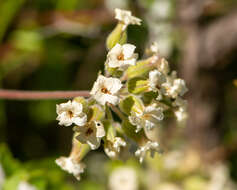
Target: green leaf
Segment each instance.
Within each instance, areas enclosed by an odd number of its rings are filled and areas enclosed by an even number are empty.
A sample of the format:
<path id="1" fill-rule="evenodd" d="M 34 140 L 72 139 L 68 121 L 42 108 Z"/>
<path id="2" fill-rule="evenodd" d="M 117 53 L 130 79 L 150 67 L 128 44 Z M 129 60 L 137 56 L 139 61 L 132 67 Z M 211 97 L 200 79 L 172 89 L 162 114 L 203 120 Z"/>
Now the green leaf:
<path id="1" fill-rule="evenodd" d="M 0 144 L 0 164 L 2 165 L 4 172 L 7 177 L 11 175 L 17 171 L 17 170 L 21 169 L 20 163 L 16 160 L 13 157 L 7 146 L 4 144 Z"/>
<path id="2" fill-rule="evenodd" d="M 25 1 L 26 0 L 6 0 L 4 1 L 0 1 L 0 34 L 0 42 L 1 42 L 7 29 L 14 17 L 17 12 L 21 7 Z"/>
<path id="3" fill-rule="evenodd" d="M 13 32 L 11 40 L 15 47 L 18 49 L 25 51 L 34 52 L 38 52 L 42 50 L 43 44 L 43 39 L 39 33 L 34 31 L 20 30 Z"/>

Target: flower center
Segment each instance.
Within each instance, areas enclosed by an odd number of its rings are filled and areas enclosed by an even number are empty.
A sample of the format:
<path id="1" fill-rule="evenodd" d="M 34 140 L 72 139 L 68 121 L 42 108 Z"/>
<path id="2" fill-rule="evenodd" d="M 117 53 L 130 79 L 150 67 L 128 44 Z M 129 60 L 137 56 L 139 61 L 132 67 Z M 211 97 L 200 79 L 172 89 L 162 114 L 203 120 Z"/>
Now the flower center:
<path id="1" fill-rule="evenodd" d="M 73 117 L 73 113 L 70 109 L 68 112 L 68 115 L 71 119 Z"/>
<path id="2" fill-rule="evenodd" d="M 159 84 L 156 84 L 156 88 L 159 89 L 161 88 Z"/>
<path id="3" fill-rule="evenodd" d="M 120 53 L 117 57 L 118 60 L 124 60 L 124 56 L 123 53 Z"/>
<path id="4" fill-rule="evenodd" d="M 110 94 L 110 93 L 106 87 L 102 87 L 104 88 L 101 88 L 101 92 L 106 94 Z"/>
<path id="5" fill-rule="evenodd" d="M 86 132 L 86 136 L 88 136 L 92 134 L 93 133 L 93 129 L 92 128 L 88 128 Z"/>

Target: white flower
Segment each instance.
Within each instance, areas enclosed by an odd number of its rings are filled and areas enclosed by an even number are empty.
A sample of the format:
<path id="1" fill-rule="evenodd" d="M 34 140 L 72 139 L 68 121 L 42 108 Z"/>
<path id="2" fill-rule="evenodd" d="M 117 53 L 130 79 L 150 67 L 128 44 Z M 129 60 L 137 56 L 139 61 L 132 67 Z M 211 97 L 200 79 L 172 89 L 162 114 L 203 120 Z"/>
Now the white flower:
<path id="1" fill-rule="evenodd" d="M 129 120 L 131 123 L 132 124 L 137 127 L 136 132 L 138 132 L 143 128 L 146 130 L 150 130 L 154 128 L 154 127 L 159 125 L 160 121 L 163 120 L 164 116 L 163 112 L 163 108 L 155 106 L 157 105 L 155 104 L 153 104 L 144 108 L 143 112 L 139 113 L 132 112 L 131 116 L 129 116 Z"/>
<path id="2" fill-rule="evenodd" d="M 85 164 L 84 163 L 80 163 L 73 159 L 74 158 L 68 157 L 61 157 L 56 160 L 56 164 L 61 167 L 61 168 L 69 173 L 74 175 L 78 181 L 79 179 L 80 181 L 80 174 L 84 172 L 85 166 Z"/>
<path id="3" fill-rule="evenodd" d="M 114 141 L 108 141 L 108 146 L 105 147 L 105 152 L 109 157 L 113 158 L 117 158 L 119 153 L 120 153 L 121 147 L 125 147 L 126 146 L 126 142 L 121 138 L 120 137 L 116 137 L 115 136 Z"/>
<path id="4" fill-rule="evenodd" d="M 128 6 L 129 1 L 128 3 L 128 1 L 120 0 L 105 0 L 105 5 L 108 10 L 113 13 L 115 9 L 115 8 L 126 9 Z"/>
<path id="5" fill-rule="evenodd" d="M 229 176 L 229 172 L 227 166 L 221 163 L 217 163 L 219 164 L 215 164 L 210 172 L 210 180 L 208 184 L 207 185 L 207 190 L 218 190 L 229 189 L 228 186 L 229 185 L 228 182 L 230 177 Z"/>
<path id="6" fill-rule="evenodd" d="M 75 101 L 72 101 L 71 103 L 70 99 L 67 103 L 63 103 L 58 105 L 56 105 L 56 111 L 58 115 L 58 117 L 56 119 L 59 121 L 59 125 L 69 126 L 73 124 L 73 123 L 79 126 L 84 126 L 87 120 L 87 116 L 84 112 L 83 114 L 83 108 L 82 104 Z"/>
<path id="7" fill-rule="evenodd" d="M 4 184 L 5 178 L 5 174 L 1 164 L 0 165 L 0 190 L 3 184 Z"/>
<path id="8" fill-rule="evenodd" d="M 163 58 L 162 57 L 160 64 L 159 64 L 157 69 L 161 72 L 166 75 L 169 73 L 170 69 L 169 68 L 169 64 L 167 60 Z"/>
<path id="9" fill-rule="evenodd" d="M 169 170 L 173 170 L 179 167 L 184 159 L 183 153 L 179 151 L 172 151 L 170 152 L 169 152 L 163 156 L 162 154 L 162 156 L 164 159 L 164 168 Z"/>
<path id="10" fill-rule="evenodd" d="M 136 61 L 136 60 L 138 56 L 136 53 L 134 53 L 136 46 L 135 46 L 131 44 L 127 44 L 121 45 L 117 43 L 108 53 L 106 63 L 109 67 L 114 68 L 119 68 L 119 70 L 124 70 L 130 65 L 135 65 Z"/>
<path id="11" fill-rule="evenodd" d="M 161 87 L 161 86 L 165 81 L 166 83 L 166 79 L 165 75 L 157 70 L 152 70 L 154 71 L 150 71 L 149 74 L 149 82 L 150 90 L 154 91 L 158 91 Z"/>
<path id="12" fill-rule="evenodd" d="M 28 183 L 24 181 L 21 181 L 18 186 L 17 189 L 18 190 L 37 190 L 37 188 Z"/>
<path id="13" fill-rule="evenodd" d="M 101 104 L 105 106 L 106 102 L 110 103 L 114 105 L 118 104 L 119 103 L 119 99 L 117 95 L 118 91 L 121 89 L 122 85 L 121 81 L 119 79 L 110 77 L 108 78 L 101 75 L 99 75 L 95 83 L 94 84 L 92 89 L 90 93 L 95 99 L 97 101 Z"/>
<path id="14" fill-rule="evenodd" d="M 125 30 L 128 25 L 130 24 L 137 25 L 141 25 L 141 19 L 138 18 L 133 16 L 132 15 L 131 11 L 123 10 L 116 8 L 115 11 L 115 18 L 120 21 L 124 24 L 123 30 Z"/>
<path id="15" fill-rule="evenodd" d="M 92 150 L 96 149 L 100 146 L 101 138 L 105 136 L 105 131 L 102 123 L 98 121 L 93 121 L 89 123 L 82 127 L 78 127 L 75 129 L 77 133 L 78 131 L 80 135 L 76 136 L 76 139 L 80 141 L 81 143 L 86 144 L 86 143 L 90 146 Z"/>
<path id="16" fill-rule="evenodd" d="M 178 122 L 182 122 L 186 121 L 187 117 L 188 117 L 187 110 L 187 101 L 182 99 L 183 98 L 177 97 L 175 101 L 171 104 L 174 106 L 177 106 L 178 107 L 176 111 L 175 109 L 175 112 L 174 112 Z"/>
<path id="17" fill-rule="evenodd" d="M 122 167 L 113 171 L 109 177 L 109 190 L 138 190 L 138 178 L 136 173 L 134 169 L 127 167 Z"/>
<path id="18" fill-rule="evenodd" d="M 167 19 L 171 14 L 171 7 L 172 9 L 171 1 L 163 0 L 158 0 L 160 1 L 155 1 L 151 7 L 150 13 L 153 18 Z"/>
<path id="19" fill-rule="evenodd" d="M 150 47 L 150 51 L 155 54 L 157 54 L 159 52 L 159 48 L 157 42 L 153 42 Z"/>
<path id="20" fill-rule="evenodd" d="M 172 79 L 162 84 L 162 88 L 165 95 L 172 98 L 177 98 L 178 96 L 182 96 L 188 91 L 184 80 L 178 78 L 173 80 Z"/>
<path id="21" fill-rule="evenodd" d="M 182 109 L 183 108 L 177 108 L 179 109 L 175 111 L 175 115 L 177 119 L 178 122 L 182 122 L 186 121 L 186 120 L 188 116 L 187 112 Z"/>
<path id="22" fill-rule="evenodd" d="M 148 141 L 145 145 L 139 148 L 135 153 L 136 156 L 140 158 L 139 159 L 140 163 L 142 163 L 145 157 L 147 152 L 150 151 L 151 158 L 152 157 L 154 157 L 155 152 L 158 152 L 159 151 L 158 146 L 159 148 L 159 144 L 156 142 L 154 142 Z"/>

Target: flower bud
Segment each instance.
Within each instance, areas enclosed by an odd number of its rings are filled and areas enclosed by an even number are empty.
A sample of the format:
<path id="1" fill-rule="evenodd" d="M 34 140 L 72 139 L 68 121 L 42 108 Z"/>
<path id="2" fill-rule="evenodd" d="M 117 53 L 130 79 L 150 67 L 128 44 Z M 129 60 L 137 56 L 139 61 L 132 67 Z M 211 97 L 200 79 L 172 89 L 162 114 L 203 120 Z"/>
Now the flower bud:
<path id="1" fill-rule="evenodd" d="M 114 30 L 111 32 L 106 41 L 106 46 L 109 51 L 111 49 L 118 43 L 122 45 L 126 43 L 127 41 L 127 35 L 126 30 L 123 30 L 123 24 L 119 23 L 118 23 Z"/>

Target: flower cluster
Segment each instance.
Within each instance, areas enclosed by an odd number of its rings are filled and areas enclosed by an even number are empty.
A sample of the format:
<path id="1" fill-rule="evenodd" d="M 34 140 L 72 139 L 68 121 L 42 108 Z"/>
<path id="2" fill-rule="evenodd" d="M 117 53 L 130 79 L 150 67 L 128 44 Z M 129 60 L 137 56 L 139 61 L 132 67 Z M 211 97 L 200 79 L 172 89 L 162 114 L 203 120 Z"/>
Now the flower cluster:
<path id="1" fill-rule="evenodd" d="M 177 78 L 176 72 L 171 72 L 167 61 L 159 55 L 157 45 L 152 43 L 148 56 L 144 59 L 138 61 L 138 55 L 135 51 L 136 46 L 128 43 L 126 37 L 126 29 L 129 24 L 141 25 L 141 20 L 133 16 L 130 11 L 115 9 L 115 18 L 119 20 L 118 24 L 115 29 L 109 36 L 107 40 L 107 44 L 108 52 L 106 61 L 104 74 L 100 73 L 91 90 L 89 98 L 78 97 L 71 101 L 57 105 L 57 110 L 59 125 L 66 126 L 74 125 L 73 129 L 75 133 L 73 141 L 73 150 L 70 156 L 57 159 L 56 163 L 65 170 L 72 174 L 78 179 L 80 179 L 80 174 L 84 171 L 85 165 L 80 162 L 88 149 L 93 150 L 98 149 L 103 142 L 105 152 L 111 159 L 122 159 L 124 156 L 133 153 L 138 157 L 141 163 L 149 151 L 152 157 L 155 152 L 159 152 L 159 144 L 150 139 L 147 133 L 162 125 L 167 115 L 174 114 L 179 122 L 183 122 L 187 118 L 186 110 L 187 102 L 181 98 L 187 90 L 184 80 Z M 135 142 L 137 146 L 137 150 L 131 153 L 129 147 L 131 141 Z"/>

